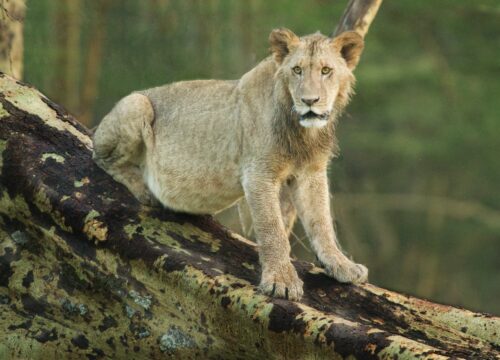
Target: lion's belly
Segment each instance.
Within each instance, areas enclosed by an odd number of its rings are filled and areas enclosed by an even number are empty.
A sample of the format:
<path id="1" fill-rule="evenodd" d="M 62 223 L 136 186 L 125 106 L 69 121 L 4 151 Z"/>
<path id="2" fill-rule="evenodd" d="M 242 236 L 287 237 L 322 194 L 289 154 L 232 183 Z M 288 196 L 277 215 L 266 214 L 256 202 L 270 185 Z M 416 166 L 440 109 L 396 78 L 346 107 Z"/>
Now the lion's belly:
<path id="1" fill-rule="evenodd" d="M 244 194 L 240 183 L 241 147 L 239 136 L 241 129 L 238 121 L 233 82 L 203 82 L 193 84 L 175 85 L 174 93 L 154 96 L 156 122 L 154 126 L 155 142 L 145 153 L 145 179 L 151 191 L 163 205 L 174 210 L 200 214 L 214 214 L 234 204 Z"/>
<path id="2" fill-rule="evenodd" d="M 202 168 L 195 169 L 191 166 L 181 167 L 173 167 L 165 166 L 159 171 L 145 173 L 145 180 L 150 190 L 155 196 L 164 206 L 177 211 L 198 214 L 214 214 L 228 208 L 236 202 L 244 195 L 242 187 L 235 169 L 229 168 L 222 169 Z"/>

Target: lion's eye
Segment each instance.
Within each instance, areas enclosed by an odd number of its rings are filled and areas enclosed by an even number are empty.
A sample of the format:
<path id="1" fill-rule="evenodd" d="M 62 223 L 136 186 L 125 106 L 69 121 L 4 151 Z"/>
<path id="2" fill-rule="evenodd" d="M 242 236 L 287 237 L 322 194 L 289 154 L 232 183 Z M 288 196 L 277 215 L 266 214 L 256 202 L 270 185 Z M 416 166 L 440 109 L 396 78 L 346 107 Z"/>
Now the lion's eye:
<path id="1" fill-rule="evenodd" d="M 325 75 L 329 74 L 332 70 L 332 69 L 328 67 L 324 67 L 321 69 L 321 73 L 324 75 Z"/>
<path id="2" fill-rule="evenodd" d="M 302 70 L 300 66 L 294 66 L 296 67 L 292 67 L 294 68 L 292 69 L 295 74 L 301 74 L 302 72 Z"/>

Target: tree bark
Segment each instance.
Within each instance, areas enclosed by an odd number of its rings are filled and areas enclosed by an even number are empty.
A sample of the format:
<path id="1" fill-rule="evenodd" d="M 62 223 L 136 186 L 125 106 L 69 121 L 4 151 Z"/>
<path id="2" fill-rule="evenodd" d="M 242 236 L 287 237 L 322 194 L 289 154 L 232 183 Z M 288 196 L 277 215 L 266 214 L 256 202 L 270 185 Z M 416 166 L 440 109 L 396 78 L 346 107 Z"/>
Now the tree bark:
<path id="1" fill-rule="evenodd" d="M 350 0 L 334 32 L 334 35 L 338 35 L 343 32 L 351 30 L 357 32 L 364 37 L 368 31 L 371 24 L 376 15 L 383 0 Z"/>
<path id="2" fill-rule="evenodd" d="M 57 105 L 33 88 L 5 75 L 0 75 L 0 327 L 0 359 L 117 358 L 151 359 L 164 358 L 262 359 L 266 358 L 309 359 L 334 358 L 393 359 L 500 358 L 500 318 L 432 303 L 370 285 L 356 286 L 337 283 L 312 264 L 300 261 L 294 262 L 306 290 L 301 303 L 270 298 L 257 292 L 260 269 L 255 245 L 223 227 L 208 216 L 195 216 L 141 206 L 129 192 L 92 162 L 89 131 Z"/>
<path id="3" fill-rule="evenodd" d="M 0 0 L 0 71 L 9 74 L 18 79 L 22 79 L 23 73 L 23 32 L 25 12 L 26 9 L 24 0 Z"/>
<path id="4" fill-rule="evenodd" d="M 0 358 L 46 359 L 51 358 L 158 358 L 170 355 L 176 358 L 285 358 L 290 359 L 346 357 L 365 358 L 472 358 L 491 359 L 500 358 L 500 318 L 436 304 L 369 285 L 357 286 L 340 284 L 324 275 L 322 270 L 302 261 L 293 262 L 305 284 L 305 295 L 301 303 L 270 298 L 257 292 L 260 268 L 255 245 L 217 224 L 210 216 L 194 216 L 141 206 L 130 193 L 93 163 L 88 130 L 34 88 L 3 74 L 0 78 L 0 237 Z"/>

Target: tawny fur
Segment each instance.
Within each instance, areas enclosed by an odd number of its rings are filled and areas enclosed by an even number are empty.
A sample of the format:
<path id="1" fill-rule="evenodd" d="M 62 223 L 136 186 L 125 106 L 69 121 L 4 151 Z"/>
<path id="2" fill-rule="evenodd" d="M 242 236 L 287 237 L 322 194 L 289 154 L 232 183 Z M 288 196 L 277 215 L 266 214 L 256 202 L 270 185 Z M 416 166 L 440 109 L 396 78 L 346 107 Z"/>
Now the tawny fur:
<path id="1" fill-rule="evenodd" d="M 364 282 L 368 273 L 366 268 L 349 260 L 339 249 L 331 218 L 327 175 L 326 171 L 329 160 L 337 150 L 335 135 L 336 118 L 348 102 L 354 81 L 353 72 L 363 48 L 362 37 L 350 31 L 332 39 L 318 33 L 300 38 L 287 29 L 273 30 L 270 36 L 272 54 L 238 80 L 232 81 L 204 80 L 180 82 L 136 92 L 122 99 L 102 121 L 94 135 L 94 160 L 118 181 L 126 185 L 139 200 L 148 205 L 158 201 L 166 208 L 196 214 L 214 214 L 232 205 L 244 197 L 249 207 L 258 243 L 262 272 L 260 288 L 264 293 L 296 300 L 303 296 L 302 283 L 290 261 L 288 235 L 297 213 L 309 237 L 313 248 L 328 274 L 342 282 Z"/>

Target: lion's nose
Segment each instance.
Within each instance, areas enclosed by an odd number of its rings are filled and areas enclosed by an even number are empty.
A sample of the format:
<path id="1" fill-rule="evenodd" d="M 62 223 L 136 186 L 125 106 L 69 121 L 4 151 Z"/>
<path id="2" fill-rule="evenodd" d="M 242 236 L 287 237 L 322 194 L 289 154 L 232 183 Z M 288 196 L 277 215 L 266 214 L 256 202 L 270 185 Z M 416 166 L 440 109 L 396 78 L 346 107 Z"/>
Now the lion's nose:
<path id="1" fill-rule="evenodd" d="M 306 105 L 311 106 L 319 101 L 319 97 L 305 97 L 301 98 L 301 101 L 306 104 Z"/>

